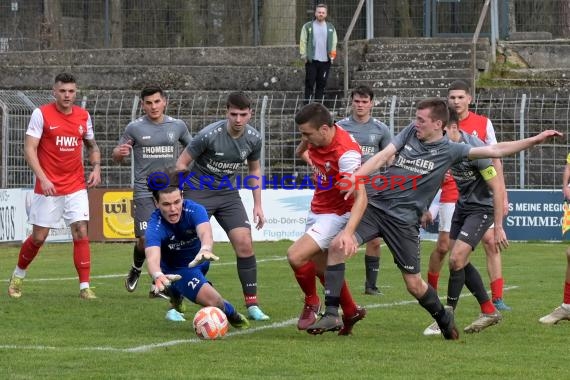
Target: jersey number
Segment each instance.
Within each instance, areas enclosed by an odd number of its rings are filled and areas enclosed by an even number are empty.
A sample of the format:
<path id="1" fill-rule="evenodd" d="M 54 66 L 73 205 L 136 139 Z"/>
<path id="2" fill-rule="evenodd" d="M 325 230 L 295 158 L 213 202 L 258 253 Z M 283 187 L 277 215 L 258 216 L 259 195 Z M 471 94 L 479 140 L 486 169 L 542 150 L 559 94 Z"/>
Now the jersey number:
<path id="1" fill-rule="evenodd" d="M 199 283 L 200 285 L 200 280 L 197 278 L 193 278 L 187 283 L 188 287 L 191 287 L 194 291 L 198 285 Z"/>

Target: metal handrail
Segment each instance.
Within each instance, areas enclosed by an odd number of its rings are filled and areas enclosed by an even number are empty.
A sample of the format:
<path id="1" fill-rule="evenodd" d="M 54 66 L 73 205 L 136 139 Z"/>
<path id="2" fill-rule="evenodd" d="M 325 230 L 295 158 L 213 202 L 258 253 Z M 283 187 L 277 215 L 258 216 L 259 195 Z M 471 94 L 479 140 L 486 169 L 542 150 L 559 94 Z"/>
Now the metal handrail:
<path id="1" fill-rule="evenodd" d="M 472 94 L 475 94 L 476 88 L 476 47 L 480 32 L 488 10 L 489 4 L 491 0 L 486 0 L 484 4 L 473 36 L 472 43 L 471 52 L 472 56 L 471 63 L 472 87 Z"/>
<path id="2" fill-rule="evenodd" d="M 343 46 L 344 52 L 343 50 L 344 66 L 344 98 L 348 97 L 349 78 L 348 65 L 348 42 L 353 29 L 362 9 L 363 5 L 366 0 L 360 0 L 356 10 L 353 16 L 350 24 L 343 40 Z"/>

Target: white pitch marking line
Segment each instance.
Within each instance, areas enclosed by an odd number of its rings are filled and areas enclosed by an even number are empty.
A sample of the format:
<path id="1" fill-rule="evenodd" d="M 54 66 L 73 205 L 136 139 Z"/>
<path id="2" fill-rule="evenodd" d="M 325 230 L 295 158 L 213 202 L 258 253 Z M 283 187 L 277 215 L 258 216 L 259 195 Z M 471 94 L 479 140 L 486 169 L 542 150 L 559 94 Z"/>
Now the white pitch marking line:
<path id="1" fill-rule="evenodd" d="M 144 345 L 128 348 L 104 347 L 106 346 L 86 347 L 78 348 L 72 347 L 36 346 L 0 345 L 0 349 L 37 350 L 41 351 L 46 350 L 69 350 L 119 352 L 148 352 L 158 348 L 170 347 L 182 344 L 192 344 L 203 343 L 204 341 L 198 338 L 175 340 L 159 343 Z M 255 333 L 262 330 L 279 328 L 293 325 L 297 322 L 298 318 L 293 318 L 280 322 L 276 322 L 271 324 L 248 329 L 231 332 L 226 335 L 227 337 L 242 335 L 247 335 Z M 389 303 L 365 305 L 366 309 L 387 308 L 397 306 L 403 306 L 413 304 L 417 304 L 417 300 L 406 300 Z M 509 286 L 504 288 L 505 291 L 516 289 L 519 286 Z M 471 293 L 460 295 L 461 298 L 471 296 Z M 445 298 L 441 295 L 440 299 Z"/>
<path id="2" fill-rule="evenodd" d="M 79 278 L 77 277 L 61 277 L 57 278 L 32 278 L 30 279 L 26 278 L 26 283 L 31 282 L 61 281 L 76 280 Z M 113 278 L 124 277 L 129 273 L 125 273 L 123 274 L 96 275 L 90 275 L 90 279 L 100 279 Z M 257 259 L 257 263 L 269 262 L 276 261 L 282 261 L 288 259 L 285 257 L 274 257 L 266 259 L 258 260 Z M 217 266 L 220 265 L 234 265 L 235 267 L 236 262 L 235 261 L 231 262 L 217 262 L 213 265 Z M 2 282 L 9 282 L 9 279 L 3 279 Z"/>

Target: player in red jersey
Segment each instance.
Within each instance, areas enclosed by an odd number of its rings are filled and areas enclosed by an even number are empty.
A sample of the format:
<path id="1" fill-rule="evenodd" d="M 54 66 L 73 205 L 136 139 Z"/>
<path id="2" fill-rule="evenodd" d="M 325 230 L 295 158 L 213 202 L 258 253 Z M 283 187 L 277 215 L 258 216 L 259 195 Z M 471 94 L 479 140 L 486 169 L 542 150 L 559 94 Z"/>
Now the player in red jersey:
<path id="1" fill-rule="evenodd" d="M 563 300 L 561 305 L 556 308 L 549 314 L 540 318 L 538 322 L 548 325 L 553 325 L 563 320 L 567 320 L 570 321 L 570 246 L 566 251 L 567 264 L 566 269 L 565 280 L 563 290 Z M 562 184 L 563 195 L 566 202 L 570 202 L 570 152 L 567 156 L 566 163 L 562 178 L 563 186 Z M 563 229 L 563 236 L 565 231 Z"/>
<path id="2" fill-rule="evenodd" d="M 448 89 L 448 101 L 450 106 L 456 110 L 459 117 L 459 129 L 477 137 L 488 145 L 497 143 L 495 132 L 492 122 L 485 116 L 469 111 L 469 105 L 472 101 L 472 97 L 469 85 L 463 81 L 459 80 L 453 82 Z M 493 303 L 498 310 L 505 311 L 512 309 L 503 302 L 503 292 L 504 280 L 502 274 L 502 267 L 501 254 L 495 243 L 494 238 L 493 226 L 491 226 L 482 239 L 484 249 L 486 254 L 487 266 Z M 505 194 L 504 199 L 504 217 L 508 212 L 508 199 L 504 179 L 502 163 L 500 159 L 491 159 L 498 176 L 502 183 Z"/>
<path id="3" fill-rule="evenodd" d="M 338 182 L 344 174 L 351 175 L 361 165 L 361 150 L 359 145 L 345 130 L 334 124 L 328 108 L 319 103 L 312 103 L 303 107 L 294 118 L 303 140 L 298 149 L 298 153 L 304 150 L 306 143 L 314 175 L 315 190 L 307 220 L 305 234 L 292 244 L 287 253 L 289 262 L 294 272 L 296 279 L 305 295 L 305 303 L 297 325 L 299 330 L 304 330 L 316 321 L 320 305 L 315 282 L 315 274 L 324 284 L 324 271 L 326 263 L 326 252 L 331 241 L 345 226 L 353 206 L 358 204 L 363 210 L 367 198 L 363 187 L 356 192 L 354 198 L 345 199 Z M 339 335 L 349 335 L 355 323 L 365 316 L 367 310 L 356 305 L 345 281 L 340 296 L 340 304 L 343 309 L 343 324 L 339 323 Z"/>
<path id="4" fill-rule="evenodd" d="M 17 265 L 10 279 L 8 293 L 11 298 L 20 298 L 22 285 L 28 267 L 45 241 L 51 228 L 55 227 L 62 217 L 71 230 L 73 242 L 74 263 L 79 276 L 80 288 L 80 299 L 92 299 L 96 297 L 89 284 L 90 276 L 90 250 L 87 232 L 87 225 L 89 218 L 89 207 L 86 187 L 96 187 L 100 182 L 100 151 L 95 141 L 90 115 L 86 110 L 75 105 L 77 89 L 75 76 L 67 73 L 61 73 L 55 77 L 53 92 L 56 101 L 33 110 L 26 134 L 24 145 L 25 159 L 36 176 L 33 198 L 29 215 L 29 223 L 33 225 L 32 234 L 26 239 L 21 248 Z M 86 185 L 84 174 L 82 155 L 83 144 L 87 147 L 89 160 L 93 168 Z"/>

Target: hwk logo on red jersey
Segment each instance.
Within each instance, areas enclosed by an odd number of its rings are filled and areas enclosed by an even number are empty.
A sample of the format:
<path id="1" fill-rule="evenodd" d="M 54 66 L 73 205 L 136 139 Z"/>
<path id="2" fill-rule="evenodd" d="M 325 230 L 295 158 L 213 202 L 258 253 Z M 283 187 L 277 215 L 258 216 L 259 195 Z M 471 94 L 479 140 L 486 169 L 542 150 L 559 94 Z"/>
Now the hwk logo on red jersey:
<path id="1" fill-rule="evenodd" d="M 79 146 L 77 137 L 60 136 L 56 136 L 56 145 L 62 147 L 75 147 Z"/>

